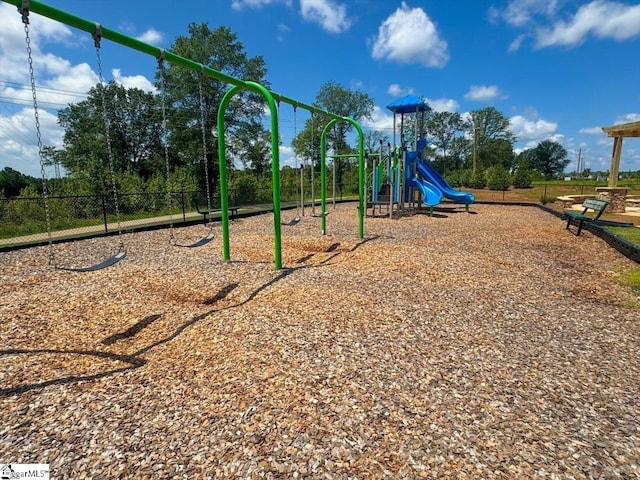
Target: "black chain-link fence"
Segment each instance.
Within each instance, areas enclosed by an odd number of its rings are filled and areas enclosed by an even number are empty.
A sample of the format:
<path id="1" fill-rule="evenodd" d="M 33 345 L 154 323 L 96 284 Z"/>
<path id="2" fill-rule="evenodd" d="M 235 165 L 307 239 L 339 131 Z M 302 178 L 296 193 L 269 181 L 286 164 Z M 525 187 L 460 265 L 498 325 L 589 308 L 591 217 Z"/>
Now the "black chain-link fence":
<path id="1" fill-rule="evenodd" d="M 51 196 L 47 198 L 49 218 L 47 223 L 45 201 L 44 197 L 26 197 L 0 198 L 0 247 L 14 245 L 35 243 L 47 241 L 49 232 L 55 233 L 55 238 L 69 238 L 110 233 L 148 226 L 177 224 L 204 220 L 201 212 L 220 209 L 220 192 L 213 192 L 208 202 L 205 194 L 199 191 L 155 192 L 120 193 L 117 198 L 120 215 L 116 215 L 114 196 L 108 193 L 100 195 Z M 240 208 L 262 206 L 268 209 L 273 201 L 273 189 L 250 184 L 228 189 L 228 205 Z M 283 208 L 300 205 L 300 182 L 288 181 L 281 184 L 280 197 Z M 358 189 L 357 182 L 336 186 L 336 199 L 357 194 Z M 311 181 L 306 179 L 304 189 L 304 196 L 307 203 L 311 202 Z M 314 182 L 314 192 L 317 202 L 320 195 L 320 182 L 318 177 Z M 326 198 L 332 198 L 333 185 L 328 181 Z"/>

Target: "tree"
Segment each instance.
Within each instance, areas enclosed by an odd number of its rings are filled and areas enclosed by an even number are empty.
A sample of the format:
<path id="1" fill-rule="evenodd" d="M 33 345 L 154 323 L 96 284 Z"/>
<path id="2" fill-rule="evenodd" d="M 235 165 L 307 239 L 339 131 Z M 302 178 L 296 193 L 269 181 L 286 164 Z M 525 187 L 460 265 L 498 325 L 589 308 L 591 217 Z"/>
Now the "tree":
<path id="1" fill-rule="evenodd" d="M 541 142 L 531 151 L 529 159 L 531 168 L 537 171 L 547 179 L 553 178 L 562 172 L 570 162 L 567 156 L 567 151 L 562 145 L 557 142 L 548 140 Z"/>
<path id="2" fill-rule="evenodd" d="M 479 161 L 486 167 L 501 166 L 510 171 L 512 170 L 514 163 L 515 155 L 514 155 L 512 143 L 505 139 L 499 138 L 495 139 L 490 139 L 486 140 L 484 148 L 480 149 L 477 153 Z"/>
<path id="3" fill-rule="evenodd" d="M 373 99 L 367 94 L 358 90 L 349 90 L 334 82 L 330 81 L 321 86 L 313 106 L 341 116 L 350 117 L 357 121 L 363 118 L 370 118 L 374 107 Z M 304 127 L 292 142 L 296 155 L 307 158 L 318 157 L 320 150 L 320 139 L 322 130 L 329 119 L 317 114 L 307 120 Z M 334 153 L 349 153 L 353 151 L 346 141 L 346 135 L 355 127 L 349 122 L 339 121 L 327 132 L 326 141 L 332 146 Z M 344 173 L 356 160 L 336 162 L 336 182 L 341 186 Z"/>
<path id="4" fill-rule="evenodd" d="M 36 178 L 22 174 L 22 173 L 9 167 L 6 167 L 0 171 L 0 195 L 8 198 L 20 195 L 21 190 L 30 185 L 35 187 L 38 182 Z"/>
<path id="5" fill-rule="evenodd" d="M 382 132 L 375 130 L 371 130 L 364 134 L 364 148 L 365 152 L 370 153 L 378 153 L 380 148 L 380 144 L 382 144 L 385 149 L 389 141 L 389 137 Z"/>
<path id="6" fill-rule="evenodd" d="M 513 154 L 512 149 L 515 142 L 516 138 L 509 129 L 510 125 L 509 119 L 493 107 L 487 107 L 485 108 L 471 111 L 471 121 L 469 124 L 469 135 L 474 139 L 477 157 L 478 159 L 485 168 L 498 164 L 503 164 L 506 168 L 511 168 L 511 164 L 506 165 L 508 159 L 513 160 Z M 510 148 L 511 153 L 507 152 Z"/>
<path id="7" fill-rule="evenodd" d="M 462 136 L 457 136 L 453 138 L 450 146 L 449 155 L 453 169 L 466 168 L 470 168 L 471 166 L 469 161 L 472 154 L 472 140 Z"/>
<path id="8" fill-rule="evenodd" d="M 447 153 L 451 146 L 455 138 L 457 132 L 465 129 L 466 125 L 459 113 L 455 112 L 433 112 L 427 120 L 426 125 L 429 140 L 434 144 L 436 148 L 441 150 L 444 164 L 446 168 Z"/>
<path id="9" fill-rule="evenodd" d="M 261 176 L 270 173 L 271 151 L 271 137 L 269 132 L 264 131 L 254 136 L 252 132 L 248 132 L 240 135 L 241 141 L 245 146 L 244 150 L 240 155 L 241 160 L 245 168 L 251 169 L 256 175 Z"/>
<path id="10" fill-rule="evenodd" d="M 169 108 L 168 122 L 170 133 L 170 143 L 178 153 L 178 164 L 190 166 L 198 173 L 204 187 L 204 168 L 202 164 L 202 145 L 200 88 L 202 91 L 205 117 L 206 147 L 210 186 L 217 185 L 218 169 L 218 141 L 211 133 L 217 131 L 217 112 L 223 97 L 229 88 L 229 84 L 171 64 L 166 69 L 166 92 Z M 188 28 L 188 36 L 178 36 L 170 48 L 172 52 L 234 77 L 259 83 L 269 88 L 266 78 L 266 65 L 262 56 L 248 57 L 243 45 L 228 27 L 219 27 L 212 30 L 207 23 L 191 23 Z M 233 159 L 242 157 L 252 144 L 251 138 L 260 139 L 263 131 L 261 120 L 264 114 L 265 101 L 261 95 L 248 90 L 240 90 L 231 100 L 225 112 L 224 121 L 227 150 L 227 168 L 233 168 Z M 161 77 L 157 74 L 157 86 L 161 86 Z"/>
<path id="11" fill-rule="evenodd" d="M 513 184 L 515 188 L 530 188 L 532 185 L 532 176 L 530 168 L 530 156 L 531 150 L 525 149 L 517 155 L 515 161 L 517 166 L 513 178 Z"/>
<path id="12" fill-rule="evenodd" d="M 105 184 L 105 177 L 109 176 L 109 161 L 108 146 L 103 115 L 106 110 L 110 123 L 109 137 L 113 156 L 115 173 L 121 173 L 130 170 L 147 179 L 162 166 L 163 161 L 162 152 L 162 129 L 158 114 L 160 107 L 157 99 L 153 94 L 134 88 L 128 89 L 111 81 L 103 90 L 107 105 L 104 109 L 102 103 L 102 94 L 97 86 L 91 89 L 86 100 L 70 105 L 58 112 L 58 121 L 65 130 L 63 138 L 63 149 L 52 153 L 52 159 L 61 164 L 72 176 L 90 171 L 92 180 L 96 185 Z"/>
<path id="13" fill-rule="evenodd" d="M 502 165 L 499 164 L 489 168 L 486 173 L 487 181 L 487 185 L 490 190 L 507 191 L 511 183 L 511 177 L 507 169 Z"/>

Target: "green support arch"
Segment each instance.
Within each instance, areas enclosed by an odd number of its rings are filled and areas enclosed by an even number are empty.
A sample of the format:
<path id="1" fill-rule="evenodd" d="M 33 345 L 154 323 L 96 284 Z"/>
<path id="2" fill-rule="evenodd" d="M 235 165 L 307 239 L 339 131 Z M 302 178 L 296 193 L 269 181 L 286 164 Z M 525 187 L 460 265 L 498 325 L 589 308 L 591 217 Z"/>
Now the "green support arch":
<path id="1" fill-rule="evenodd" d="M 223 246 L 223 255 L 224 261 L 230 261 L 229 223 L 226 166 L 226 145 L 224 135 L 224 115 L 231 98 L 239 91 L 244 88 L 252 90 L 263 95 L 269 106 L 271 118 L 271 140 L 273 205 L 274 237 L 274 262 L 276 270 L 282 269 L 280 210 L 279 159 L 278 110 L 273 95 L 264 86 L 255 82 L 248 81 L 242 86 L 233 86 L 224 95 L 218 110 L 217 120 L 219 165 Z"/>

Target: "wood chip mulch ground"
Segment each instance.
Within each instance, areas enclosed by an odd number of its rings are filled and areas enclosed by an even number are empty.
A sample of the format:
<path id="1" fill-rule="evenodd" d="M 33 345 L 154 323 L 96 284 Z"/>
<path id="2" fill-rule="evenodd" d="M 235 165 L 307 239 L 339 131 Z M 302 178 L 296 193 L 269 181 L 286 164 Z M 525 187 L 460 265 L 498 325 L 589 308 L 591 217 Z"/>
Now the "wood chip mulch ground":
<path id="1" fill-rule="evenodd" d="M 328 236 L 320 236 L 320 218 L 304 217 L 297 226 L 283 226 L 283 270 L 274 271 L 271 213 L 231 222 L 231 262 L 223 263 L 219 225 L 213 242 L 194 250 L 170 246 L 168 230 L 126 234 L 127 257 L 113 267 L 88 274 L 47 268 L 47 246 L 0 254 L 0 463 L 50 463 L 52 479 L 132 478 L 274 478 L 351 479 L 378 478 L 577 478 L 640 478 L 640 298 L 620 278 L 636 265 L 587 231 L 577 238 L 565 230 L 565 222 L 537 208 L 473 204 L 470 215 L 459 209 L 399 218 L 366 218 L 365 240 L 358 240 L 356 204 L 342 204 L 327 217 Z M 113 237 L 53 246 L 60 265 L 94 259 L 118 245 Z M 179 240 L 187 244 L 206 234 L 204 226 L 174 229 Z M 285 210 L 281 222 L 288 223 L 297 213 Z"/>

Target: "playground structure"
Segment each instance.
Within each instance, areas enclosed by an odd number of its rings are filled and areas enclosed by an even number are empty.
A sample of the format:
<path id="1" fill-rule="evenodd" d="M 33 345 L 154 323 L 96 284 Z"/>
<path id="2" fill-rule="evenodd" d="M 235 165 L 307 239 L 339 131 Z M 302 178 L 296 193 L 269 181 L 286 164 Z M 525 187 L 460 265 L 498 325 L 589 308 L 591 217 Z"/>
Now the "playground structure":
<path id="1" fill-rule="evenodd" d="M 230 261 L 228 185 L 227 178 L 225 128 L 225 112 L 233 96 L 242 90 L 250 90 L 263 96 L 269 108 L 271 123 L 271 154 L 273 198 L 274 260 L 275 269 L 280 270 L 282 266 L 280 190 L 279 179 L 279 132 L 277 103 L 283 102 L 292 105 L 294 109 L 301 108 L 329 119 L 322 129 L 320 142 L 321 182 L 321 234 L 326 235 L 326 133 L 337 121 L 345 121 L 352 124 L 358 132 L 359 178 L 358 237 L 364 239 L 364 217 L 365 213 L 364 192 L 365 170 L 364 166 L 363 133 L 361 126 L 355 120 L 332 113 L 272 91 L 256 82 L 242 80 L 173 53 L 151 45 L 116 31 L 35 0 L 1 0 L 17 7 L 21 15 L 24 26 L 29 60 L 32 61 L 29 32 L 29 13 L 33 12 L 92 34 L 96 48 L 99 69 L 101 73 L 100 42 L 103 38 L 152 56 L 156 58 L 160 67 L 167 62 L 186 68 L 230 85 L 219 106 L 217 114 L 217 127 L 221 214 L 223 246 L 223 261 Z M 47 219 L 47 228 L 49 248 L 49 262 L 52 267 L 56 266 L 54 260 L 50 216 L 47 200 L 46 174 L 44 168 L 43 146 L 40 137 L 36 83 L 31 66 L 31 82 L 43 186 L 43 194 Z M 125 247 L 121 241 L 119 251 L 115 256 L 80 271 L 101 269 L 114 264 L 125 257 Z M 114 178 L 111 178 L 115 201 L 117 207 L 117 195 Z M 107 114 L 103 112 L 107 133 L 109 128 Z M 101 93 L 104 94 L 102 75 L 100 74 Z M 114 160 L 110 156 L 110 164 Z"/>
<path id="2" fill-rule="evenodd" d="M 408 95 L 388 105 L 387 108 L 393 112 L 393 144 L 388 144 L 386 152 L 381 140 L 378 159 L 373 161 L 372 170 L 368 177 L 368 196 L 367 207 L 372 209 L 372 214 L 375 215 L 376 207 L 381 211 L 386 206 L 390 218 L 414 211 L 422 204 L 429 208 L 431 213 L 444 197 L 455 203 L 463 204 L 466 210 L 476 200 L 471 193 L 457 191 L 433 168 L 423 153 L 427 144 L 425 137 L 425 115 L 431 108 L 421 99 L 412 95 Z M 408 141 L 405 137 L 405 114 L 413 116 L 412 140 Z M 400 115 L 400 143 L 396 144 L 397 115 Z"/>

